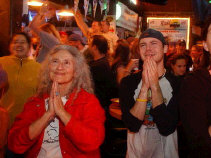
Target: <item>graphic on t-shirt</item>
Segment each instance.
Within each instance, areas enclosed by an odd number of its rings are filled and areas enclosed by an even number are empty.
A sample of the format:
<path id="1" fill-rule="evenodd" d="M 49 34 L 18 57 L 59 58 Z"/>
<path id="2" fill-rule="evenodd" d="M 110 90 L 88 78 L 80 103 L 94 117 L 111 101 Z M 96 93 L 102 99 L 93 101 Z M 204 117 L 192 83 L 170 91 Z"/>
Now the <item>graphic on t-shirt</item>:
<path id="1" fill-rule="evenodd" d="M 59 128 L 57 124 L 58 122 L 58 120 L 54 119 L 49 125 L 46 129 L 46 131 L 47 137 L 44 138 L 48 138 L 43 140 L 43 143 L 54 143 L 59 141 Z"/>
<path id="2" fill-rule="evenodd" d="M 59 141 L 59 121 L 55 116 L 54 120 L 52 120 L 46 128 L 45 131 L 44 135 L 43 144 L 50 143 L 55 143 Z M 50 99 L 46 99 L 45 101 L 45 105 L 46 111 L 48 110 L 49 100 Z"/>
<path id="3" fill-rule="evenodd" d="M 148 93 L 148 100 L 147 98 L 148 102 L 147 100 L 146 110 L 144 118 L 144 125 L 150 126 L 154 126 L 156 124 L 153 122 L 153 118 L 151 114 L 150 116 L 150 110 L 152 106 L 151 95 L 151 90 L 149 90 Z"/>

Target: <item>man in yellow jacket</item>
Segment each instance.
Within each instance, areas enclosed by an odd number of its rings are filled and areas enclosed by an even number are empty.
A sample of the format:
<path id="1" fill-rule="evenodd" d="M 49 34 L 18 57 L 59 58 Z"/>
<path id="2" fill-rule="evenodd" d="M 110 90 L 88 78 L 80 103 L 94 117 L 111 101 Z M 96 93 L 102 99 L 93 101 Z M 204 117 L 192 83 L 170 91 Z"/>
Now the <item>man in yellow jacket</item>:
<path id="1" fill-rule="evenodd" d="M 30 49 L 31 42 L 29 37 L 24 33 L 19 33 L 15 35 L 14 35 L 11 40 L 9 49 L 11 54 L 10 56 L 1 57 L 0 59 L 0 63 L 5 71 L 7 72 L 8 78 L 8 87 L 3 94 L 0 106 L 1 106 L 8 112 L 9 116 L 9 128 L 10 128 L 17 114 L 18 114 L 23 110 L 23 106 L 24 104 L 27 100 L 27 98 L 31 97 L 36 91 L 38 80 L 37 82 L 39 72 L 40 70 L 40 64 L 33 60 L 28 58 Z"/>

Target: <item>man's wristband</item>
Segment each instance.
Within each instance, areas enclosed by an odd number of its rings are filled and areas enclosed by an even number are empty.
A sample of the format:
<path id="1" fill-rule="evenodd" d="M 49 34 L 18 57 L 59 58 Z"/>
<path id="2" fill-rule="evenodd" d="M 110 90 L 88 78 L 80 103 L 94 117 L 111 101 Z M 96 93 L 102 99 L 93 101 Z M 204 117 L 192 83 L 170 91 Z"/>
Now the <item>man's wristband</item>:
<path id="1" fill-rule="evenodd" d="M 147 102 L 148 100 L 147 99 L 143 99 L 137 98 L 136 101 L 141 102 Z"/>

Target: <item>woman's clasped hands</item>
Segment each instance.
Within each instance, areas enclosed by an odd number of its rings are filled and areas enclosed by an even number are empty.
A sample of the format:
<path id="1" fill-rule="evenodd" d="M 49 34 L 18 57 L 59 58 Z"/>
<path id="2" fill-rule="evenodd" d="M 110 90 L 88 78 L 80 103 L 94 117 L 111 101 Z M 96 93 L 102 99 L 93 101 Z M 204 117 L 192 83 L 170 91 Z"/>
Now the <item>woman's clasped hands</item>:
<path id="1" fill-rule="evenodd" d="M 58 83 L 57 81 L 53 81 L 52 87 L 49 99 L 49 103 L 47 113 L 50 114 L 52 120 L 55 116 L 59 116 L 59 118 L 61 114 L 65 111 L 62 100 L 61 99 L 60 92 L 58 87 Z"/>

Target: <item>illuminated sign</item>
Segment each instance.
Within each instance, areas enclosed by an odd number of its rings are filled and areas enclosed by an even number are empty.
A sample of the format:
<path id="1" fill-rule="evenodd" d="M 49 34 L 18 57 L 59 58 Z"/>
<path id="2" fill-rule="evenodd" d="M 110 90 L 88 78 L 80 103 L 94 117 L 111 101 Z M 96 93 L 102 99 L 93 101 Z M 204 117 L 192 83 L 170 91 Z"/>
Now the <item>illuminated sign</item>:
<path id="1" fill-rule="evenodd" d="M 136 32 L 137 28 L 137 24 L 138 14 L 131 10 L 125 5 L 119 2 L 118 2 L 116 10 L 116 25 L 127 29 L 131 31 Z"/>
<path id="2" fill-rule="evenodd" d="M 167 37 L 169 42 L 176 42 L 179 40 L 185 40 L 186 42 L 186 49 L 189 49 L 190 27 L 190 18 L 170 17 L 165 18 L 155 17 L 148 17 L 147 19 L 148 27 L 154 29 L 158 30 L 159 31 L 166 37 Z"/>

